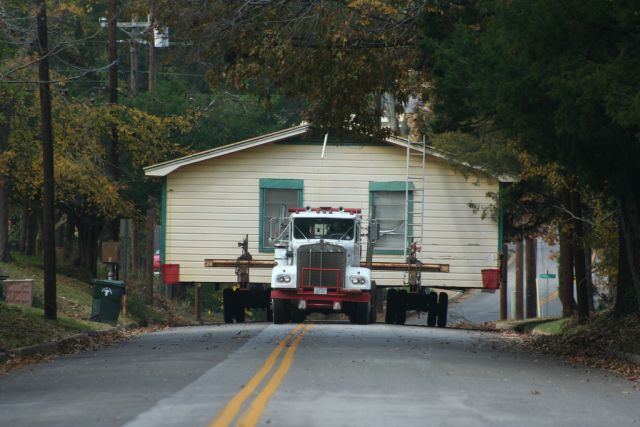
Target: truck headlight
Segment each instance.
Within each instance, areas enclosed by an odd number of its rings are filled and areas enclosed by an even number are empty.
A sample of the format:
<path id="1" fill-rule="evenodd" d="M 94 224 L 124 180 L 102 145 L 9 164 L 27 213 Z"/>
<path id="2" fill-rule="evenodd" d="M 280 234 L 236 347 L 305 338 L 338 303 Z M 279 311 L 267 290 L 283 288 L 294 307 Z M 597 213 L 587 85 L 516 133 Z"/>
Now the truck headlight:
<path id="1" fill-rule="evenodd" d="M 366 278 L 362 276 L 350 276 L 350 280 L 352 284 L 357 285 L 366 284 Z"/>
<path id="2" fill-rule="evenodd" d="M 276 281 L 280 283 L 290 283 L 291 281 L 291 276 L 287 274 L 280 274 L 276 276 Z"/>

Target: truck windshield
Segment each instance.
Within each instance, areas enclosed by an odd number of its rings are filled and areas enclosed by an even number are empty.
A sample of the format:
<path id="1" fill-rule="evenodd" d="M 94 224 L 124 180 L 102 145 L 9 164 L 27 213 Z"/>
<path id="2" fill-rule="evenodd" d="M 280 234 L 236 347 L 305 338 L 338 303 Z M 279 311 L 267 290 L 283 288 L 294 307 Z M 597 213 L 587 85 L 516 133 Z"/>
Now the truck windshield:
<path id="1" fill-rule="evenodd" d="M 355 224 L 355 220 L 345 219 L 323 218 L 298 218 L 294 220 L 294 237 L 297 239 L 322 239 L 351 240 L 354 238 Z"/>

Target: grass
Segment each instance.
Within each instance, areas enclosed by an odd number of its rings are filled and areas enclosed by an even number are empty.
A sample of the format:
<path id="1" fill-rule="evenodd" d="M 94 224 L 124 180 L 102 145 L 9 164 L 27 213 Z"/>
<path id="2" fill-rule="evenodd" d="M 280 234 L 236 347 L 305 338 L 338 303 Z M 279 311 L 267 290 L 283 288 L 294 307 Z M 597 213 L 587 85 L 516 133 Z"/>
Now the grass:
<path id="1" fill-rule="evenodd" d="M 42 263 L 40 259 L 33 257 L 26 257 L 14 253 L 14 263 L 0 263 L 0 270 L 11 279 L 34 279 L 34 292 L 33 307 L 23 307 L 0 303 L 0 348 L 7 349 L 60 339 L 84 331 L 106 329 L 107 325 L 88 321 L 91 313 L 92 299 L 92 286 L 89 281 L 80 280 L 60 274 L 56 275 L 56 296 L 58 320 L 54 321 L 46 320 L 43 313 L 44 289 Z M 121 314 L 118 323 L 124 325 L 135 323 L 135 319 Z"/>
<path id="2" fill-rule="evenodd" d="M 507 329 L 512 329 L 517 332 L 524 333 L 533 332 L 548 335 L 558 335 L 562 333 L 566 319 L 550 318 L 552 319 L 531 319 L 516 321 L 510 321 L 502 322 L 507 326 Z"/>
<path id="3" fill-rule="evenodd" d="M 85 331 L 105 329 L 109 327 L 103 324 L 64 317 L 60 317 L 55 321 L 44 319 L 43 310 L 38 308 L 26 307 L 0 303 L 0 323 L 2 327 L 0 331 L 0 351 L 26 346 L 59 339 Z"/>
<path id="4" fill-rule="evenodd" d="M 557 335 L 561 334 L 566 323 L 567 319 L 556 319 L 554 320 L 548 320 L 538 324 L 533 327 L 532 331 L 535 332 L 547 335 Z"/>

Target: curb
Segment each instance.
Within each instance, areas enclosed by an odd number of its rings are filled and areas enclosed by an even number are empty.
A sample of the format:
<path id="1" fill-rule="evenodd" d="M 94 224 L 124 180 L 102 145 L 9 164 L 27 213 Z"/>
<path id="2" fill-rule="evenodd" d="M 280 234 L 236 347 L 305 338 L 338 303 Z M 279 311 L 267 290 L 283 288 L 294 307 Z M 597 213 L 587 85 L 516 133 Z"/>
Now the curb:
<path id="1" fill-rule="evenodd" d="M 0 354 L 0 363 L 5 363 L 10 357 L 17 356 L 45 355 L 55 353 L 61 350 L 64 346 L 81 340 L 86 338 L 97 337 L 103 335 L 111 334 L 121 330 L 120 328 L 114 327 L 100 331 L 89 331 L 72 335 L 56 341 L 51 341 L 39 344 L 11 349 Z"/>

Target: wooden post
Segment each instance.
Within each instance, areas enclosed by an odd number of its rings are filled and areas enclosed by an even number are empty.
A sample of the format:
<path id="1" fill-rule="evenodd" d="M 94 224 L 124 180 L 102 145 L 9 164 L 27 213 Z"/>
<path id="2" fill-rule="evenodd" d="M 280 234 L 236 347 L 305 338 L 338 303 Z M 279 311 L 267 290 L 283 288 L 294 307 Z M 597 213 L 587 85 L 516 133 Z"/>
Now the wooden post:
<path id="1" fill-rule="evenodd" d="M 537 318 L 537 290 L 536 277 L 537 273 L 536 268 L 536 239 L 529 237 L 525 238 L 526 245 L 525 249 L 526 279 L 526 318 Z"/>
<path id="2" fill-rule="evenodd" d="M 500 289 L 500 320 L 507 320 L 508 316 L 508 249 L 508 245 L 503 243 L 500 264 L 500 268 L 501 272 L 500 276 L 501 280 Z"/>
<path id="3" fill-rule="evenodd" d="M 516 244 L 516 258 L 515 262 L 516 264 L 515 269 L 516 273 L 515 282 L 515 316 L 516 320 L 523 320 L 523 242 L 521 237 L 518 237 Z"/>
<path id="4" fill-rule="evenodd" d="M 194 301 L 195 309 L 195 320 L 198 322 L 202 321 L 201 320 L 201 290 L 202 284 L 200 283 L 195 283 L 195 303 Z"/>

